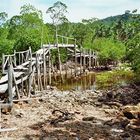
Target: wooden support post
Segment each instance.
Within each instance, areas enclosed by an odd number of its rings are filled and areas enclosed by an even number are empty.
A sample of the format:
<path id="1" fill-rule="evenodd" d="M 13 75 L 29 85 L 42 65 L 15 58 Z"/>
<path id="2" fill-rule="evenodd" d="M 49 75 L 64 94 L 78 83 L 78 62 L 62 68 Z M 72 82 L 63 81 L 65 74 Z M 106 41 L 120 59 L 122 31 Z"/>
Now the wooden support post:
<path id="1" fill-rule="evenodd" d="M 66 61 L 66 65 L 65 69 L 66 73 L 65 72 L 66 79 L 68 76 L 68 68 L 67 59 Z M 66 53 L 68 58 L 68 48 L 66 48 Z"/>
<path id="2" fill-rule="evenodd" d="M 74 50 L 75 62 L 75 75 L 76 77 L 77 69 L 77 63 L 76 50 L 76 41 L 75 39 Z"/>
<path id="3" fill-rule="evenodd" d="M 53 71 L 54 80 L 56 81 L 57 78 L 56 77 L 55 67 L 54 66 L 52 62 L 51 61 L 52 73 Z"/>
<path id="4" fill-rule="evenodd" d="M 82 50 L 83 51 L 81 47 L 80 52 L 80 74 L 82 74 L 82 52 L 83 54 Z"/>
<path id="5" fill-rule="evenodd" d="M 29 61 L 29 57 L 32 61 L 32 52 L 31 47 L 29 47 L 28 58 Z"/>
<path id="6" fill-rule="evenodd" d="M 59 68 L 61 80 L 62 84 L 63 82 L 62 72 L 61 59 L 60 54 L 60 50 L 58 46 L 58 45 L 57 43 L 57 47 L 58 57 Z"/>
<path id="7" fill-rule="evenodd" d="M 24 87 L 23 76 L 21 78 L 21 90 L 23 96 L 24 91 Z"/>
<path id="8" fill-rule="evenodd" d="M 91 69 L 91 48 L 89 51 L 89 69 Z"/>
<path id="9" fill-rule="evenodd" d="M 86 57 L 85 56 L 86 52 L 84 48 L 84 51 L 83 56 L 84 54 L 83 59 L 83 64 L 84 72 L 86 68 L 85 64 L 86 66 Z"/>
<path id="10" fill-rule="evenodd" d="M 17 66 L 16 61 L 16 50 L 14 50 L 14 62 L 15 68 Z"/>
<path id="11" fill-rule="evenodd" d="M 97 62 L 95 57 L 94 63 L 95 61 L 95 69 L 97 66 Z"/>
<path id="12" fill-rule="evenodd" d="M 93 69 L 93 62 L 94 58 L 93 55 L 93 51 L 91 51 L 91 66 Z"/>
<path id="13" fill-rule="evenodd" d="M 28 85 L 29 83 L 28 88 L 28 97 L 30 97 L 31 91 L 32 79 L 32 61 L 30 61 L 29 64 L 29 81 Z"/>
<path id="14" fill-rule="evenodd" d="M 51 55 L 50 46 L 49 49 L 49 85 L 51 85 Z"/>
<path id="15" fill-rule="evenodd" d="M 23 61 L 24 55 L 25 54 L 21 53 L 21 64 L 23 64 Z"/>
<path id="16" fill-rule="evenodd" d="M 38 90 L 40 90 L 40 86 L 39 77 L 39 61 L 38 63 L 39 59 L 38 61 L 38 55 L 36 53 L 36 65 L 37 77 Z"/>
<path id="17" fill-rule="evenodd" d="M 94 56 L 94 51 L 92 51 L 92 67 L 93 69 L 95 65 L 94 62 L 95 64 L 94 59 L 95 59 Z"/>
<path id="18" fill-rule="evenodd" d="M 19 66 L 21 64 L 20 61 L 21 61 L 20 54 L 19 52 L 19 57 L 18 62 L 19 60 Z"/>
<path id="19" fill-rule="evenodd" d="M 97 55 L 98 57 L 98 53 L 96 51 L 95 55 L 96 55 L 97 67 L 99 67 L 99 61 Z"/>
<path id="20" fill-rule="evenodd" d="M 13 92 L 12 94 L 13 90 L 13 68 L 11 64 L 10 64 L 8 68 L 8 97 L 9 95 L 8 99 L 11 106 L 12 108 L 13 100 Z"/>
<path id="21" fill-rule="evenodd" d="M 14 71 L 12 70 L 13 79 L 15 86 L 16 91 L 18 99 L 20 99 L 20 96 L 18 88 L 16 81 L 15 74 L 14 76 Z"/>
<path id="22" fill-rule="evenodd" d="M 4 66 L 5 58 L 3 52 L 2 54 L 2 72 L 4 75 Z"/>
<path id="23" fill-rule="evenodd" d="M 44 83 L 43 81 L 44 85 L 44 89 L 46 89 L 46 61 L 45 52 L 45 48 L 43 46 L 43 77 Z"/>
<path id="24" fill-rule="evenodd" d="M 43 89 L 42 80 L 41 69 L 41 65 L 43 64 L 39 64 L 39 76 L 40 88 L 41 92 Z M 41 59 L 41 61 L 42 61 L 42 60 Z"/>

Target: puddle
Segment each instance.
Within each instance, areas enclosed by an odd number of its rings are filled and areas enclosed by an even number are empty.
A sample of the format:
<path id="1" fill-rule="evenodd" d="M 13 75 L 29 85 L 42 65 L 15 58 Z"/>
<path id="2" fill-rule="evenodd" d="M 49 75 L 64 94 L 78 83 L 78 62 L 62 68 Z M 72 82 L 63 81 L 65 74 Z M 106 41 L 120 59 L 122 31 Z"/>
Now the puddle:
<path id="1" fill-rule="evenodd" d="M 54 81 L 52 85 L 56 86 L 58 89 L 63 90 L 80 90 L 78 91 L 87 90 L 92 90 L 105 89 L 109 89 L 114 87 L 115 86 L 126 85 L 132 81 L 133 79 L 133 73 L 130 71 L 108 71 L 106 72 L 97 72 L 99 73 L 94 72 L 90 73 L 85 75 L 85 74 L 78 77 L 70 77 L 70 76 L 66 78 L 65 76 L 64 78 L 64 82 L 62 83 L 58 81 L 60 81 L 60 77 L 59 76 L 55 79 L 57 80 L 51 80 Z"/>

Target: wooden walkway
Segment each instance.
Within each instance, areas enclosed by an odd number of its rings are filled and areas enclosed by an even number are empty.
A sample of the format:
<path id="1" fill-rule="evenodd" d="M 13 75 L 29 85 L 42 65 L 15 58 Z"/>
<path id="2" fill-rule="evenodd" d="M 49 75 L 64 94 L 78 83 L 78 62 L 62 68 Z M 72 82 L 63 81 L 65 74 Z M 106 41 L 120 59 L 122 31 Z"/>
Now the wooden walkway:
<path id="1" fill-rule="evenodd" d="M 3 53 L 2 62 L 2 71 L 3 75 L 1 79 L 0 80 L 0 92 L 1 102 L 4 102 L 5 104 L 9 103 L 10 106 L 14 100 L 19 100 L 29 98 L 34 94 L 35 94 L 35 91 L 39 91 L 46 90 L 47 85 L 51 85 L 52 79 L 52 75 L 55 76 L 59 73 L 61 77 L 62 73 L 62 63 L 60 57 L 60 49 L 62 48 L 66 48 L 67 55 L 69 55 L 71 59 L 74 63 L 75 64 L 74 71 L 75 76 L 76 76 L 77 66 L 75 66 L 79 63 L 80 67 L 86 68 L 91 68 L 95 66 L 96 64 L 96 53 L 90 50 L 87 50 L 81 47 L 80 50 L 76 44 L 76 43 L 75 39 L 62 36 L 58 36 L 62 39 L 67 41 L 56 44 L 44 44 L 39 50 L 34 53 L 33 54 L 31 48 L 29 48 L 29 50 L 18 52 L 14 51 L 14 54 L 10 55 L 4 55 Z M 51 54 L 51 50 L 52 50 L 54 49 L 58 50 L 58 57 L 59 67 L 57 71 L 56 69 L 52 62 Z M 67 70 L 69 66 L 67 66 L 66 68 L 66 72 L 67 74 Z M 70 43 L 72 39 L 74 43 Z"/>

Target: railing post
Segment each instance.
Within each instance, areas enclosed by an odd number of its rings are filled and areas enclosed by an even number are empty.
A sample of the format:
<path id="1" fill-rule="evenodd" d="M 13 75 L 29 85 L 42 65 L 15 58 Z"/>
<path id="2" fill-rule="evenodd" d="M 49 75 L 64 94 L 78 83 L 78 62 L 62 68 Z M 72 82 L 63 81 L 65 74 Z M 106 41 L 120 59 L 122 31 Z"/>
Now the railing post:
<path id="1" fill-rule="evenodd" d="M 51 85 L 51 54 L 50 45 L 49 48 L 49 85 Z"/>
<path id="2" fill-rule="evenodd" d="M 4 75 L 4 66 L 5 58 L 3 52 L 2 54 L 2 72 Z"/>
<path id="3" fill-rule="evenodd" d="M 12 94 L 13 90 L 13 68 L 11 63 L 8 67 L 8 94 L 9 98 L 8 96 L 9 100 L 8 98 L 10 105 L 11 107 L 13 103 L 13 92 Z"/>
<path id="4" fill-rule="evenodd" d="M 77 62 L 76 49 L 76 38 L 74 41 L 74 50 L 75 62 L 75 75 L 76 77 L 77 69 Z"/>
<path id="5" fill-rule="evenodd" d="M 31 61 L 32 61 L 32 51 L 30 46 L 29 48 L 29 52 Z"/>
<path id="6" fill-rule="evenodd" d="M 46 86 L 46 61 L 45 52 L 45 48 L 43 46 L 43 70 L 44 82 L 44 90 Z"/>
<path id="7" fill-rule="evenodd" d="M 14 62 L 15 68 L 17 66 L 16 61 L 16 50 L 14 50 Z"/>
<path id="8" fill-rule="evenodd" d="M 86 51 L 87 50 L 83 49 L 84 52 L 82 53 L 84 54 L 83 59 L 83 67 L 85 71 L 86 67 L 86 65 L 85 67 L 86 63 L 86 55 L 85 57 L 86 53 Z"/>
<path id="9" fill-rule="evenodd" d="M 89 69 L 91 69 L 91 48 L 89 51 Z"/>
<path id="10" fill-rule="evenodd" d="M 30 97 L 31 91 L 32 79 L 32 60 L 30 60 L 29 65 L 29 79 L 28 92 L 28 97 Z"/>

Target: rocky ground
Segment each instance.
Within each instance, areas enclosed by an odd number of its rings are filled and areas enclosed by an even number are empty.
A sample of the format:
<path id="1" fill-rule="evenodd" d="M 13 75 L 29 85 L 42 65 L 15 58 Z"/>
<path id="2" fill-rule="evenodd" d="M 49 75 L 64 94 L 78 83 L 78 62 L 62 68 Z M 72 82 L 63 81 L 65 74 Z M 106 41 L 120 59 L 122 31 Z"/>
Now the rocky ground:
<path id="1" fill-rule="evenodd" d="M 52 88 L 49 90 L 42 93 L 37 93 L 39 97 L 40 94 L 45 97 L 42 99 L 37 99 L 31 100 L 27 102 L 22 102 L 14 103 L 11 113 L 2 114 L 2 128 L 17 128 L 17 130 L 9 132 L 2 132 L 0 135 L 0 140 L 132 140 L 140 140 L 140 106 L 139 102 L 140 96 L 136 94 L 140 91 L 135 87 L 129 89 L 129 91 L 127 87 L 122 87 L 121 89 L 117 89 L 109 91 L 89 91 L 60 91 L 56 88 Z"/>

